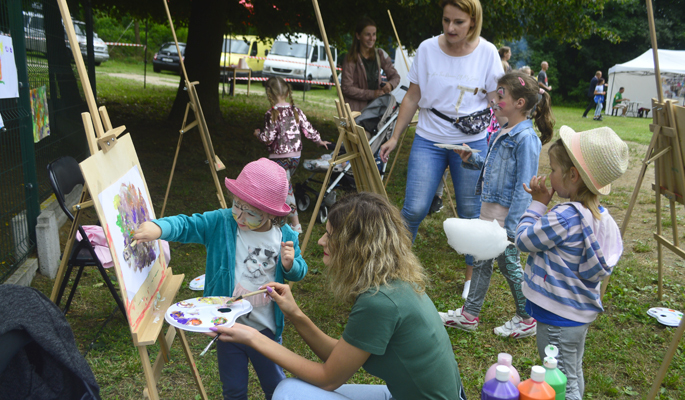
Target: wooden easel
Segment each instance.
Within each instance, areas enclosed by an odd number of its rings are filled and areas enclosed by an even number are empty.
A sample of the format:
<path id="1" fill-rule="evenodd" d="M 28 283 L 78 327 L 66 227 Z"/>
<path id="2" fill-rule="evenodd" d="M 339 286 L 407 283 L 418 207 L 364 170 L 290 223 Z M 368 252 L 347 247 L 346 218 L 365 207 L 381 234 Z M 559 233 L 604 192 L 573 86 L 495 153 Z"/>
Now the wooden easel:
<path id="1" fill-rule="evenodd" d="M 685 108 L 676 105 L 674 101 L 664 99 L 659 65 L 658 50 L 652 4 L 651 0 L 646 0 L 651 42 L 653 51 L 658 99 L 652 99 L 653 119 L 650 130 L 653 134 L 644 159 L 639 176 L 621 227 L 621 236 L 625 234 L 633 208 L 637 200 L 648 165 L 655 161 L 655 183 L 652 188 L 655 192 L 656 210 L 656 232 L 653 236 L 657 243 L 658 263 L 658 297 L 660 301 L 663 294 L 663 262 L 662 245 L 685 260 L 685 250 L 680 247 L 675 207 L 677 202 L 685 206 L 685 165 L 683 164 L 684 144 L 681 138 L 685 138 Z M 657 375 L 647 396 L 648 400 L 655 399 L 685 331 L 685 319 L 682 319 L 667 350 Z M 669 200 L 672 224 L 672 242 L 665 237 L 662 232 L 661 199 L 662 194 Z M 601 297 L 603 297 L 609 282 L 608 277 L 601 287 Z"/>
<path id="2" fill-rule="evenodd" d="M 216 189 L 216 194 L 222 208 L 227 208 L 222 186 L 217 176 L 217 172 L 225 169 L 225 166 L 215 153 L 210 134 L 195 87 L 199 82 L 190 82 L 185 67 L 179 44 L 167 2 L 163 0 L 179 58 L 180 63 L 189 97 L 189 102 L 186 107 L 182 125 L 176 150 L 160 216 L 164 216 L 167 201 L 184 133 L 197 126 L 200 131 L 200 135 Z M 196 120 L 186 125 L 190 108 L 192 109 Z"/>
<path id="3" fill-rule="evenodd" d="M 329 166 L 322 184 L 320 192 L 301 247 L 301 252 L 305 251 L 331 175 L 335 166 L 349 161 L 352 166 L 357 192 L 372 192 L 387 197 L 376 163 L 363 127 L 356 125 L 349 106 L 345 103 L 339 83 L 325 28 L 317 0 L 312 0 L 315 12 L 333 76 L 338 96 L 336 107 L 338 115 L 334 118 L 339 135 Z M 339 151 L 343 142 L 347 153 L 339 158 Z"/>
<path id="4" fill-rule="evenodd" d="M 142 172 L 130 135 L 126 134 L 119 139 L 118 135 L 126 131 L 124 126 L 113 129 L 105 108 L 101 107 L 98 114 L 93 93 L 78 44 L 69 10 L 65 0 L 57 0 L 90 112 L 82 115 L 91 156 L 80 164 L 86 181 L 79 203 L 75 207 L 76 212 L 52 294 L 53 298 L 62 282 L 67 260 L 73 246 L 82 208 L 95 206 L 100 218 L 102 211 L 97 195 L 108 182 L 116 176 L 118 170 L 135 166 Z M 170 360 L 170 348 L 176 336 L 176 328 L 170 327 L 165 335 L 162 331 L 164 320 L 164 312 L 172 303 L 182 283 L 184 275 L 174 275 L 160 250 L 160 255 L 153 265 L 157 273 L 146 280 L 148 292 L 144 292 L 142 287 L 137 293 L 135 299 L 141 296 L 144 301 L 135 303 L 129 300 L 123 284 L 119 285 L 123 299 L 127 307 L 127 316 L 134 344 L 139 351 L 146 380 L 146 386 L 143 392 L 145 397 L 154 400 L 159 400 L 157 386 L 164 364 Z M 203 399 L 207 397 L 186 338 L 183 331 L 178 331 L 181 343 L 196 384 Z M 159 340 L 160 355 L 152 366 L 150 362 L 148 346 L 156 344 Z M 121 266 L 110 242 L 116 271 L 119 279 L 123 283 Z M 89 192 L 92 200 L 86 200 Z M 98 152 L 98 146 L 103 150 Z M 98 179 L 91 179 L 94 175 Z M 103 228 L 107 228 L 103 221 Z"/>

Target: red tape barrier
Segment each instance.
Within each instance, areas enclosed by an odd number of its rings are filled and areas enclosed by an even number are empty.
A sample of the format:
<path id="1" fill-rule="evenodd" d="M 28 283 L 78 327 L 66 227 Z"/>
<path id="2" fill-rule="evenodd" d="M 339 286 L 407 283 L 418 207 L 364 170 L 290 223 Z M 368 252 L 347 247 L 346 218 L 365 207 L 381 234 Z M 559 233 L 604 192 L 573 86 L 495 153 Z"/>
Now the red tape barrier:
<path id="1" fill-rule="evenodd" d="M 330 82 L 316 81 L 312 81 L 301 79 L 284 78 L 284 81 L 288 82 L 301 83 L 307 83 L 319 85 L 329 86 L 336 85 Z M 236 80 L 242 80 L 261 81 L 265 81 L 269 79 L 265 77 L 252 77 L 251 79 L 247 77 L 236 77 Z M 228 80 L 232 80 L 233 78 L 229 76 Z"/>
<path id="2" fill-rule="evenodd" d="M 139 44 L 124 43 L 116 42 L 105 42 L 106 45 L 111 46 L 116 46 L 135 47 L 145 47 L 145 45 Z"/>

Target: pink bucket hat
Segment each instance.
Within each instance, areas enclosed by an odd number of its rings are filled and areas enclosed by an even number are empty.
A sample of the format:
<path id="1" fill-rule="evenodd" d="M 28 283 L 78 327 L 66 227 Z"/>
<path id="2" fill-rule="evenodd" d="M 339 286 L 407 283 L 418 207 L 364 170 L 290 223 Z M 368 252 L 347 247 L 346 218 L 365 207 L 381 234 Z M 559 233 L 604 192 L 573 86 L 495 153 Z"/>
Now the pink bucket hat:
<path id="1" fill-rule="evenodd" d="M 260 210 L 276 216 L 286 216 L 292 211 L 290 206 L 286 204 L 286 198 L 288 194 L 288 183 L 286 171 L 276 163 L 266 158 L 262 158 L 258 160 L 248 163 L 235 180 L 226 178 L 225 183 L 227 189 L 237 197 Z"/>

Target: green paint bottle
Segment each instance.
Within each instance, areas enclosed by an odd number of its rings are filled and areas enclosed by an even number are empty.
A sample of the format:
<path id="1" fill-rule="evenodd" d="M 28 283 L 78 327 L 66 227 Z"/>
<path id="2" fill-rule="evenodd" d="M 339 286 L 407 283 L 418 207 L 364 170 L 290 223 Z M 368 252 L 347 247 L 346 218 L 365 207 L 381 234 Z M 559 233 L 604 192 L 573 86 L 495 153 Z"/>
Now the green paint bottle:
<path id="1" fill-rule="evenodd" d="M 555 357 L 557 356 L 559 352 L 556 346 L 552 345 L 548 345 L 545 349 L 545 354 L 548 356 L 544 358 L 545 378 L 545 382 L 549 384 L 554 390 L 556 394 L 555 400 L 565 400 L 567 381 L 567 377 L 561 372 L 557 366 L 557 361 Z"/>

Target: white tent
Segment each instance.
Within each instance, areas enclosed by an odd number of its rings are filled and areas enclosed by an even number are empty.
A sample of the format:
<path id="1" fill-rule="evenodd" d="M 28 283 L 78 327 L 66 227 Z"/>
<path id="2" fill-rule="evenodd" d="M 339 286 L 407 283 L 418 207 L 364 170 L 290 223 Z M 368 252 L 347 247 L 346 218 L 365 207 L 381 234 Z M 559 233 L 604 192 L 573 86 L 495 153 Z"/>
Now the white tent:
<path id="1" fill-rule="evenodd" d="M 619 91 L 620 87 L 625 87 L 624 98 L 629 98 L 631 102 L 641 103 L 637 107 L 651 108 L 651 98 L 658 98 L 655 77 L 653 51 L 650 49 L 638 57 L 623 64 L 618 64 L 609 69 L 609 77 L 605 108 L 606 114 L 611 114 L 613 100 L 613 96 Z M 677 99 L 682 106 L 685 94 L 683 87 L 685 83 L 685 51 L 677 50 L 658 50 L 659 61 L 664 99 Z"/>

